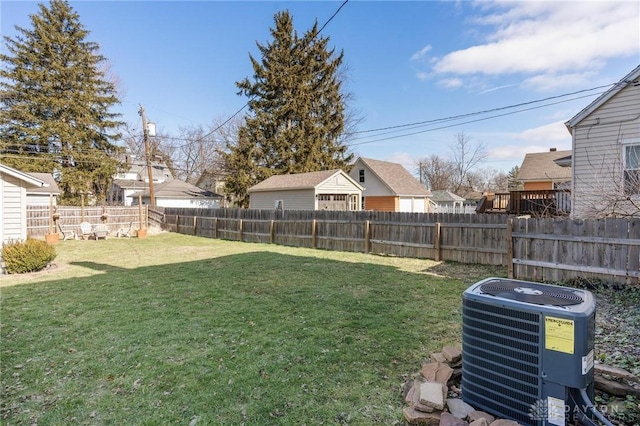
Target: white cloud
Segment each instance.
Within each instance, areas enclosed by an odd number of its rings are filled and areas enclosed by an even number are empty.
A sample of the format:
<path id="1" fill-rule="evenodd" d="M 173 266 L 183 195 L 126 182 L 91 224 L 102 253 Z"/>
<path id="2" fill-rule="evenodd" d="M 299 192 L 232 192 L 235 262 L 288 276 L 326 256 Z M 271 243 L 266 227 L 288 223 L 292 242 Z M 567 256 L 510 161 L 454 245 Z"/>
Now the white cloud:
<path id="1" fill-rule="evenodd" d="M 443 79 L 438 82 L 438 83 L 441 87 L 450 88 L 457 88 L 462 86 L 463 84 L 462 80 L 457 78 L 449 78 L 447 79 Z"/>
<path id="2" fill-rule="evenodd" d="M 569 144 L 568 147 L 562 149 L 570 149 L 571 141 L 571 135 L 565 126 L 563 120 L 535 128 L 527 129 L 521 132 L 510 135 L 514 139 L 530 142 L 563 142 L 563 145 Z"/>
<path id="3" fill-rule="evenodd" d="M 433 65 L 433 72 L 441 74 L 464 75 L 480 74 L 487 76 L 521 73 L 533 75 L 526 83 L 537 88 L 551 89 L 555 85 L 563 85 L 567 82 L 582 84 L 589 75 L 587 71 L 594 72 L 603 67 L 607 60 L 640 54 L 638 39 L 640 32 L 640 2 L 624 1 L 588 2 L 522 1 L 518 2 L 481 2 L 478 7 L 479 17 L 470 23 L 488 28 L 489 32 L 479 44 L 452 52 L 437 59 Z"/>
<path id="4" fill-rule="evenodd" d="M 387 161 L 400 164 L 411 173 L 414 174 L 417 168 L 415 156 L 413 156 L 405 152 L 394 152 L 383 161 Z"/>
<path id="5" fill-rule="evenodd" d="M 411 61 L 416 61 L 421 59 L 425 57 L 427 54 L 432 48 L 430 45 L 427 45 L 419 51 L 413 54 L 411 58 Z"/>

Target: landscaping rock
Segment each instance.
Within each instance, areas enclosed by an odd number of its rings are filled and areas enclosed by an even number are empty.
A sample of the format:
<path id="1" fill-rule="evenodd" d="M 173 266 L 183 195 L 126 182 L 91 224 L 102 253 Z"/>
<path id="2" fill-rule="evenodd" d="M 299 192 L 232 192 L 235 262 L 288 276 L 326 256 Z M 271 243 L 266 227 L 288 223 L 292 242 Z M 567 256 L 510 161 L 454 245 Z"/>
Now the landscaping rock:
<path id="1" fill-rule="evenodd" d="M 466 419 L 470 414 L 476 410 L 472 406 L 466 403 L 462 400 L 457 398 L 446 399 L 446 404 L 448 409 L 451 414 L 460 419 Z"/>
<path id="2" fill-rule="evenodd" d="M 468 421 L 473 422 L 480 419 L 486 419 L 487 423 L 491 424 L 495 421 L 495 417 L 488 413 L 481 411 L 479 411 L 475 410 L 468 415 Z"/>
<path id="3" fill-rule="evenodd" d="M 456 363 L 461 360 L 461 356 L 462 356 L 460 349 L 456 347 L 452 346 L 445 346 L 442 351 L 442 353 L 447 361 L 451 363 Z"/>
<path id="4" fill-rule="evenodd" d="M 468 426 L 467 422 L 447 412 L 443 412 L 440 417 L 440 419 L 439 426 Z"/>
<path id="5" fill-rule="evenodd" d="M 489 422 L 484 418 L 480 418 L 476 420 L 475 420 L 470 423 L 469 422 L 469 426 L 489 426 Z"/>
<path id="6" fill-rule="evenodd" d="M 427 381 L 431 381 L 438 382 L 445 385 L 447 384 L 453 373 L 453 369 L 444 363 L 438 362 L 434 362 L 432 363 L 427 363 L 422 365 L 421 374 Z"/>
<path id="7" fill-rule="evenodd" d="M 425 382 L 419 379 L 415 379 L 413 387 L 409 391 L 405 399 L 408 404 L 412 407 L 418 411 L 425 412 L 433 412 L 434 408 L 430 406 L 425 405 L 420 402 L 420 385 Z"/>
<path id="8" fill-rule="evenodd" d="M 420 403 L 427 406 L 432 407 L 437 410 L 444 410 L 445 401 L 447 390 L 446 386 L 442 385 L 441 383 L 435 382 L 425 382 L 420 385 Z"/>
<path id="9" fill-rule="evenodd" d="M 439 362 L 446 363 L 447 361 L 447 360 L 441 351 L 436 353 L 432 353 L 430 357 L 434 362 Z"/>
<path id="10" fill-rule="evenodd" d="M 403 415 L 407 423 L 413 425 L 439 425 L 440 421 L 440 413 L 427 413 L 418 411 L 411 407 L 405 407 L 403 410 Z"/>

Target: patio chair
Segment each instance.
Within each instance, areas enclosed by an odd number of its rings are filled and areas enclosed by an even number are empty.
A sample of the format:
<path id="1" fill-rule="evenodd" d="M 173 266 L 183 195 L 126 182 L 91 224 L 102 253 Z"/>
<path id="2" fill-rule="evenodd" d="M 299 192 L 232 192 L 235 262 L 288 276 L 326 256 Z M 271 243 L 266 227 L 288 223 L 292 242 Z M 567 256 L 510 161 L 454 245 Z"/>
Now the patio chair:
<path id="1" fill-rule="evenodd" d="M 57 223 L 58 230 L 59 232 L 62 236 L 63 241 L 70 239 L 77 239 L 77 233 L 73 230 L 66 230 L 65 232 L 61 226 L 59 220 Z"/>
<path id="2" fill-rule="evenodd" d="M 101 239 L 101 238 L 106 240 L 109 232 L 108 228 L 106 224 L 97 224 L 93 231 L 94 235 L 94 236 L 96 240 Z"/>
<path id="3" fill-rule="evenodd" d="M 80 225 L 80 235 L 83 240 L 88 239 L 90 239 L 95 236 L 92 230 L 92 225 L 88 222 L 82 222 Z"/>
<path id="4" fill-rule="evenodd" d="M 135 232 L 133 228 L 133 221 L 130 221 L 129 226 L 128 224 L 128 229 L 120 228 L 117 230 L 116 235 L 118 238 L 123 237 L 133 237 L 135 236 Z"/>

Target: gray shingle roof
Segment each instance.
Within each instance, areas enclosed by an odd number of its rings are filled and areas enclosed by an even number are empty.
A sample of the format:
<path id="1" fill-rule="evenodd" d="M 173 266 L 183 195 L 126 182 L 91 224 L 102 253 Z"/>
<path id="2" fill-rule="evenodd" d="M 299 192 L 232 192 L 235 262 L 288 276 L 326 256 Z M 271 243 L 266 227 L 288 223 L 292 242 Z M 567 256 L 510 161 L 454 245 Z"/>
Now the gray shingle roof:
<path id="1" fill-rule="evenodd" d="M 465 198 L 459 196 L 449 191 L 443 190 L 437 190 L 439 191 L 434 191 L 431 199 L 435 202 L 460 202 L 465 201 Z"/>
<path id="2" fill-rule="evenodd" d="M 397 163 L 390 162 L 360 157 L 359 160 L 363 163 L 384 183 L 389 187 L 389 189 L 397 195 L 416 196 L 431 196 L 431 192 L 425 187 L 401 165 Z"/>
<path id="3" fill-rule="evenodd" d="M 154 184 L 154 194 L 156 198 L 217 198 L 223 198 L 223 196 L 197 187 L 189 183 L 175 179 L 170 181 Z M 132 197 L 137 197 L 138 195 L 145 196 L 149 196 L 149 190 L 147 189 L 142 192 L 133 194 Z"/>
<path id="4" fill-rule="evenodd" d="M 27 190 L 28 193 L 51 194 L 59 195 L 60 191 L 54 178 L 51 173 L 45 173 L 29 172 L 27 174 L 45 183 L 45 185 L 41 187 L 34 187 Z"/>
<path id="5" fill-rule="evenodd" d="M 313 189 L 322 183 L 326 180 L 339 173 L 344 173 L 339 169 L 333 169 L 335 170 L 318 171 L 314 172 L 280 175 L 275 175 L 268 178 L 248 189 L 248 192 L 255 192 L 277 190 Z"/>
<path id="6" fill-rule="evenodd" d="M 526 154 L 518 174 L 518 179 L 524 181 L 567 180 L 571 180 L 571 167 L 560 167 L 554 160 L 572 155 L 572 150 L 564 150 L 562 151 L 554 151 L 538 153 L 532 153 Z"/>

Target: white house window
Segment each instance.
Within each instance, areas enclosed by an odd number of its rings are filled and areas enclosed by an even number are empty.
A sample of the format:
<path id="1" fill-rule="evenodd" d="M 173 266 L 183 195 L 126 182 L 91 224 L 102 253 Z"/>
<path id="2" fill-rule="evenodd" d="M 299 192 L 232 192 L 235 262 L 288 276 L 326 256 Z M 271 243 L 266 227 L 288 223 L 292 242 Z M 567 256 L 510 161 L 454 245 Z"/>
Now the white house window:
<path id="1" fill-rule="evenodd" d="M 631 195 L 640 194 L 640 138 L 633 138 L 635 139 L 624 140 L 622 141 L 623 145 L 623 182 L 625 195 Z"/>

